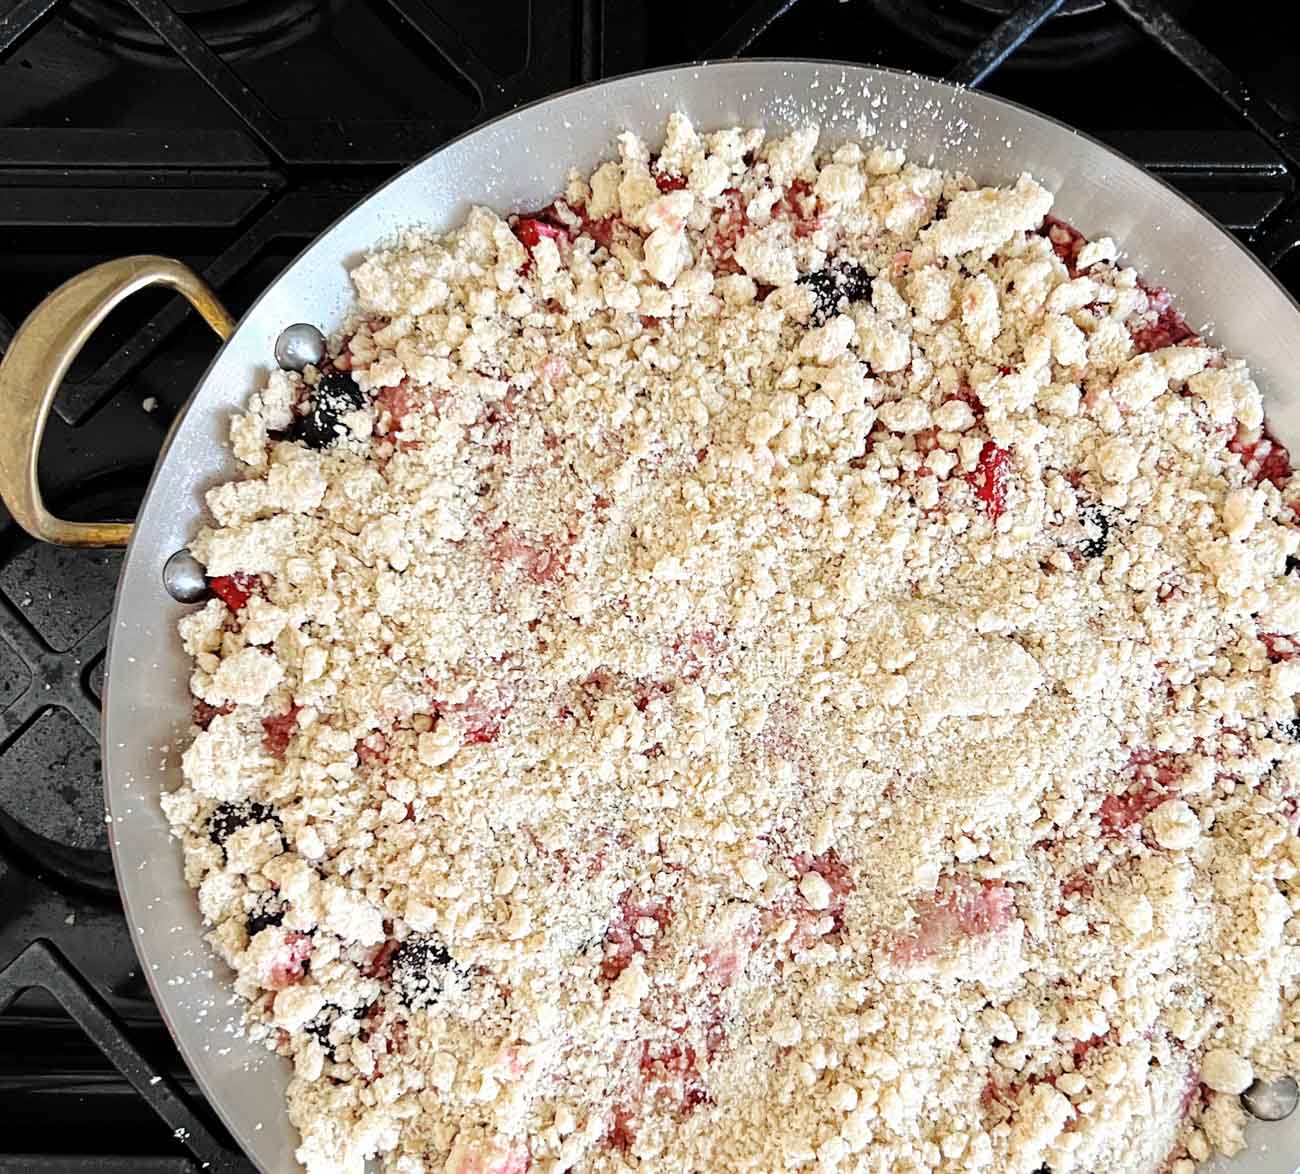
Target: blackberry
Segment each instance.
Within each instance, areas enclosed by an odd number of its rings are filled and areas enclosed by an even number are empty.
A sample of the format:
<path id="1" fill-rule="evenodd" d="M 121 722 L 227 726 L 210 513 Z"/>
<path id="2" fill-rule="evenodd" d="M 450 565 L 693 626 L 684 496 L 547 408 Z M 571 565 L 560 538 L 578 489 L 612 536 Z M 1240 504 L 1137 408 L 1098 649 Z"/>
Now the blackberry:
<path id="1" fill-rule="evenodd" d="M 222 847 L 231 834 L 240 829 L 255 823 L 270 821 L 275 822 L 278 827 L 279 822 L 272 809 L 258 802 L 246 800 L 235 802 L 223 802 L 214 809 L 209 818 L 209 834 L 213 843 Z"/>
<path id="2" fill-rule="evenodd" d="M 335 1022 L 343 1013 L 341 1008 L 332 1004 L 326 1004 L 314 1018 L 301 1029 L 316 1039 L 332 1062 L 336 1057 L 336 1046 L 330 1041 L 330 1033 Z"/>
<path id="3" fill-rule="evenodd" d="M 324 450 L 341 439 L 341 417 L 362 407 L 365 401 L 364 394 L 349 374 L 334 371 L 322 377 L 312 392 L 307 412 L 295 419 L 289 430 L 289 438 L 315 450 Z"/>
<path id="4" fill-rule="evenodd" d="M 815 326 L 821 326 L 831 317 L 839 312 L 842 302 L 854 303 L 867 300 L 871 297 L 873 279 L 861 266 L 853 262 L 837 261 L 799 278 L 799 283 L 807 285 L 814 294 L 814 305 L 811 322 Z"/>
<path id="5" fill-rule="evenodd" d="M 1284 573 L 1290 574 L 1300 570 L 1300 559 L 1295 556 L 1289 555 L 1286 558 Z"/>
<path id="6" fill-rule="evenodd" d="M 250 940 L 258 933 L 267 928 L 281 925 L 286 911 L 282 905 L 268 905 L 263 908 L 249 915 L 246 923 L 248 936 Z"/>
<path id="7" fill-rule="evenodd" d="M 452 963 L 451 955 L 437 938 L 431 935 L 413 935 L 399 945 L 391 959 L 391 977 L 395 990 L 408 1007 L 417 1008 L 433 1001 L 441 994 L 444 983 L 444 972 Z"/>
<path id="8" fill-rule="evenodd" d="M 1108 547 L 1111 525 L 1106 513 L 1100 507 L 1090 506 L 1080 511 L 1080 520 L 1085 526 L 1089 526 L 1099 531 L 1099 535 L 1094 537 L 1086 533 L 1079 549 L 1081 554 L 1088 559 L 1099 557 L 1105 553 Z"/>

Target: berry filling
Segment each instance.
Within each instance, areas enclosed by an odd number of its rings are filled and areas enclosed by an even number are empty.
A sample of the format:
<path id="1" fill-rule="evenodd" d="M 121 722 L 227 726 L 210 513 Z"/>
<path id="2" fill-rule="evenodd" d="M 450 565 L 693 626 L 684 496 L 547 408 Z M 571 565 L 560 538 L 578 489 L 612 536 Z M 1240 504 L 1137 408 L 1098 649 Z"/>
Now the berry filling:
<path id="1" fill-rule="evenodd" d="M 452 958 L 440 940 L 432 935 L 413 935 L 401 943 L 391 955 L 389 973 L 395 990 L 406 1006 L 416 1010 L 436 1000 L 443 990 L 447 968 L 452 965 Z"/>
<path id="2" fill-rule="evenodd" d="M 910 931 L 894 939 L 889 949 L 892 962 L 907 967 L 945 954 L 966 939 L 989 937 L 1005 929 L 1015 917 L 1015 899 L 1010 887 L 996 882 L 975 882 L 963 879 L 955 882 L 918 908 L 916 922 Z"/>
<path id="3" fill-rule="evenodd" d="M 859 264 L 847 261 L 836 261 L 828 264 L 821 269 L 800 277 L 798 282 L 809 287 L 814 297 L 814 306 L 811 321 L 814 326 L 823 325 L 829 318 L 842 311 L 847 305 L 871 300 L 873 278 Z"/>
<path id="4" fill-rule="evenodd" d="M 350 375 L 342 372 L 332 372 L 322 376 L 309 394 L 305 411 L 296 417 L 289 431 L 289 438 L 314 450 L 322 450 L 332 446 L 345 437 L 347 430 L 342 421 L 344 416 L 363 407 L 365 403 L 364 394 Z"/>
<path id="5" fill-rule="evenodd" d="M 992 440 L 985 442 L 981 450 L 976 467 L 966 478 L 975 489 L 975 496 L 984 507 L 991 521 L 995 521 L 1004 513 L 1009 481 L 1010 450 L 998 447 Z"/>
<path id="6" fill-rule="evenodd" d="M 1256 485 L 1268 481 L 1281 490 L 1290 478 L 1292 470 L 1288 450 L 1264 429 L 1254 431 L 1239 427 L 1236 433 L 1226 446 L 1229 451 L 1239 455 L 1249 480 Z"/>
<path id="7" fill-rule="evenodd" d="M 258 576 L 237 572 L 228 575 L 216 576 L 208 578 L 208 585 L 213 592 L 233 612 L 239 612 L 247 603 L 250 597 L 261 590 L 261 582 Z"/>
<path id="8" fill-rule="evenodd" d="M 628 966 L 636 954 L 646 954 L 652 950 L 659 934 L 666 929 L 671 920 L 671 906 L 666 900 L 657 896 L 638 901 L 626 892 L 621 898 L 606 930 L 601 975 L 608 983 L 616 980 Z"/>
<path id="9" fill-rule="evenodd" d="M 1170 293 L 1162 287 L 1150 287 L 1142 284 L 1148 296 L 1148 307 L 1139 324 L 1129 332 L 1135 348 L 1139 353 L 1148 353 L 1171 346 L 1198 343 L 1199 339 L 1180 313 L 1174 309 Z"/>
<path id="10" fill-rule="evenodd" d="M 263 718 L 261 723 L 264 731 L 263 745 L 269 755 L 278 760 L 283 760 L 288 746 L 297 730 L 299 706 L 293 705 L 286 713 Z"/>
<path id="11" fill-rule="evenodd" d="M 285 934 L 283 946 L 271 965 L 268 978 L 265 984 L 268 990 L 279 991 L 300 981 L 306 975 L 312 950 L 311 939 L 309 935 L 297 932 L 290 932 Z"/>
<path id="12" fill-rule="evenodd" d="M 272 822 L 279 826 L 278 818 L 270 807 L 255 801 L 245 800 L 234 802 L 225 802 L 218 804 L 209 817 L 208 824 L 209 835 L 213 843 L 222 846 L 235 831 L 262 822 Z"/>

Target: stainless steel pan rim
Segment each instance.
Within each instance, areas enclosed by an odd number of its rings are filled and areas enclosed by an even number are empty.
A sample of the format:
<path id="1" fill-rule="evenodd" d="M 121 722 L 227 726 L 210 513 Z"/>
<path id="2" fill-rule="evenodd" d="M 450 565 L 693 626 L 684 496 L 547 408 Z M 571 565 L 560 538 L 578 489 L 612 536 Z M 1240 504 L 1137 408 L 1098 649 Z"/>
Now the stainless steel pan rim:
<path id="1" fill-rule="evenodd" d="M 276 334 L 291 322 L 337 323 L 349 304 L 346 272 L 368 245 L 404 224 L 423 222 L 448 227 L 472 201 L 511 209 L 541 205 L 562 188 L 565 169 L 596 163 L 619 130 L 631 128 L 654 140 L 672 109 L 688 111 L 699 125 L 762 124 L 776 132 L 819 121 L 830 140 L 866 136 L 907 148 L 914 159 L 969 171 L 982 181 L 1003 181 L 1026 169 L 1060 192 L 1057 212 L 1086 232 L 1113 234 L 1148 278 L 1169 284 L 1195 325 L 1214 319 L 1218 341 L 1249 358 L 1269 401 L 1271 422 L 1283 442 L 1300 442 L 1300 392 L 1288 380 L 1300 366 L 1300 314 L 1287 293 L 1250 253 L 1177 192 L 1094 140 L 1018 105 L 910 74 L 817 60 L 753 59 L 651 70 L 578 88 L 514 111 L 462 135 L 392 179 L 322 233 L 254 303 L 210 365 L 167 437 L 125 557 L 108 642 L 103 731 L 105 786 L 115 869 L 142 969 L 171 1033 L 210 1103 L 262 1172 L 292 1170 L 296 1137 L 282 1109 L 288 1066 L 237 1035 L 240 1010 L 223 969 L 205 946 L 194 897 L 181 875 L 178 845 L 169 838 L 156 795 L 174 783 L 188 715 L 187 665 L 174 634 L 175 619 L 185 611 L 162 591 L 161 565 L 188 537 L 200 518 L 202 491 L 232 469 L 224 450 L 226 420 L 269 366 Z M 1241 1174 L 1293 1172 L 1300 1149 L 1300 1116 L 1257 1135 L 1249 1157 L 1230 1166 Z"/>

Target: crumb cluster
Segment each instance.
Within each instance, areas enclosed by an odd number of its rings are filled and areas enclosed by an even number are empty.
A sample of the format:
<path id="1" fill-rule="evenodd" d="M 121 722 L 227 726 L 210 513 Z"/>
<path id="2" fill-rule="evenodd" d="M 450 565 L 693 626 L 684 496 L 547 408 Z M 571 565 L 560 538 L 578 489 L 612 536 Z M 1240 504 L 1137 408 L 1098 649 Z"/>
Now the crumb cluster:
<path id="1" fill-rule="evenodd" d="M 824 149 L 814 128 L 772 141 L 752 128 L 701 133 L 674 115 L 659 153 L 625 133 L 616 156 L 537 213 L 506 218 L 481 207 L 445 236 L 412 228 L 376 250 L 352 273 L 358 306 L 320 370 L 273 374 L 230 428 L 245 475 L 208 493 L 212 523 L 193 540 L 215 595 L 180 624 L 194 667 L 195 726 L 179 789 L 163 797 L 215 948 L 233 968 L 252 1031 L 294 1063 L 288 1103 L 309 1174 L 356 1174 L 376 1154 L 392 1174 L 835 1171 L 1179 1174 L 1242 1145 L 1242 1090 L 1300 1067 L 1300 842 L 1298 478 L 1264 427 L 1261 397 L 1244 364 L 1201 339 L 1105 238 L 1090 241 L 1050 215 L 1053 195 L 1026 175 L 999 189 L 854 143 Z"/>

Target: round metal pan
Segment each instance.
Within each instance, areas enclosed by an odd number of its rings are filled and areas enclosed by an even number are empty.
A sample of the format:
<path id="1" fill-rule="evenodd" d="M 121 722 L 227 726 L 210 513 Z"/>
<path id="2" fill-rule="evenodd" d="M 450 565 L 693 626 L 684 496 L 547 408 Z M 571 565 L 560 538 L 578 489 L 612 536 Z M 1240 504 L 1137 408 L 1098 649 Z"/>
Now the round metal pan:
<path id="1" fill-rule="evenodd" d="M 1027 170 L 1059 194 L 1054 212 L 1090 235 L 1111 234 L 1147 279 L 1169 286 L 1193 327 L 1209 327 L 1218 343 L 1248 358 L 1265 394 L 1271 426 L 1282 442 L 1300 448 L 1300 312 L 1274 278 L 1228 234 L 1173 190 L 1099 144 L 1063 125 L 1006 102 L 912 75 L 825 62 L 768 60 L 701 64 L 633 75 L 565 93 L 498 119 L 421 160 L 373 194 L 320 236 L 261 296 L 232 332 L 172 428 L 129 543 L 112 620 L 104 704 L 103 761 L 114 860 L 128 919 L 152 994 L 203 1091 L 257 1166 L 268 1174 L 294 1170 L 296 1138 L 282 1108 L 289 1066 L 239 1036 L 240 1013 L 225 972 L 203 941 L 204 928 L 156 797 L 176 783 L 190 712 L 187 663 L 174 628 L 185 609 L 163 590 L 162 566 L 200 525 L 203 491 L 235 472 L 225 444 L 229 417 L 267 376 L 276 336 L 286 324 L 312 321 L 328 331 L 342 319 L 350 300 L 348 271 L 376 241 L 405 224 L 451 227 L 477 202 L 507 211 L 544 205 L 562 188 L 569 168 L 590 169 L 609 154 L 614 136 L 629 128 L 656 142 L 669 112 L 683 110 L 702 128 L 759 124 L 777 135 L 816 121 L 826 141 L 866 139 L 904 147 L 912 159 L 968 172 L 984 183 L 1002 183 Z M 70 282 L 29 318 L 0 369 L 0 401 L 17 426 L 0 443 L 0 486 L 15 517 L 40 538 L 85 545 L 125 540 L 126 527 L 80 527 L 51 518 L 40 504 L 33 459 L 47 405 L 72 354 L 107 310 L 135 287 L 160 281 L 184 292 L 220 334 L 232 327 L 203 284 L 174 262 L 144 257 Z M 1300 1113 L 1283 1123 L 1253 1126 L 1250 1152 L 1214 1168 L 1246 1174 L 1290 1174 L 1300 1162 Z"/>

